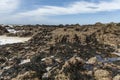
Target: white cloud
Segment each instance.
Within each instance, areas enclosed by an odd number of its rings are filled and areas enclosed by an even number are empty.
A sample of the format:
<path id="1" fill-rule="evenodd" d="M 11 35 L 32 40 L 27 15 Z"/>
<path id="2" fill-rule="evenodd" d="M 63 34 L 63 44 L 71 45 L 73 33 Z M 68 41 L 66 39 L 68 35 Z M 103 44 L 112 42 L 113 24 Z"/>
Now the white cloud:
<path id="1" fill-rule="evenodd" d="M 0 0 L 0 16 L 2 12 L 2 14 L 5 13 L 9 13 L 15 10 L 19 4 L 19 0 Z"/>
<path id="2" fill-rule="evenodd" d="M 66 7 L 51 6 L 44 6 L 41 8 L 36 9 L 31 11 L 23 12 L 16 15 L 18 16 L 36 16 L 51 15 L 63 15 L 72 14 L 87 13 L 93 13 L 103 11 L 111 11 L 120 9 L 120 0 L 113 0 L 110 2 L 102 1 L 98 3 L 83 1 L 75 2 L 66 6 Z"/>
<path id="3" fill-rule="evenodd" d="M 94 1 L 89 2 L 85 1 L 80 1 L 72 3 L 62 7 L 58 6 L 45 6 L 32 10 L 23 12 L 15 13 L 12 15 L 10 15 L 3 17 L 2 21 L 0 21 L 0 22 L 4 22 L 3 23 L 7 21 L 9 21 L 9 23 L 32 23 L 36 22 L 40 23 L 38 22 L 42 21 L 40 22 L 49 21 L 49 18 L 46 16 L 59 15 L 66 15 L 73 14 L 88 13 L 94 13 L 104 11 L 110 11 L 119 10 L 120 8 L 120 0 L 112 0 L 108 2 L 108 0 L 104 1 L 102 0 L 98 3 L 94 3 Z M 9 12 L 15 11 L 19 4 L 21 0 L 0 0 L 0 6 L 3 6 L 1 7 L 0 8 L 0 13 L 11 13 Z M 1 14 L 0 15 L 1 17 Z"/>

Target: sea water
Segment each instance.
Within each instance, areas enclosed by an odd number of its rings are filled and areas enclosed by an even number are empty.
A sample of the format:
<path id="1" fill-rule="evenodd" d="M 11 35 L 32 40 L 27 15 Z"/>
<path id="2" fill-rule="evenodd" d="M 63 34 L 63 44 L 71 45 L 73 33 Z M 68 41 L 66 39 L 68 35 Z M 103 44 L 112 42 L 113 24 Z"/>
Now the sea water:
<path id="1" fill-rule="evenodd" d="M 4 36 L 0 36 L 0 45 L 10 44 L 15 43 L 24 42 L 29 40 L 31 38 L 29 37 L 10 37 L 3 35 Z"/>

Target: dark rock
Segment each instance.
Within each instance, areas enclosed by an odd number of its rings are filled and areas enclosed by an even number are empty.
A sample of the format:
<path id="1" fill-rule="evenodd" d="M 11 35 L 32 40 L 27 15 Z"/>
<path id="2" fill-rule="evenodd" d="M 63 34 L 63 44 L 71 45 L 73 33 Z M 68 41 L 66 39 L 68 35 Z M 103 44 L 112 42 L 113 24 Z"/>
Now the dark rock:
<path id="1" fill-rule="evenodd" d="M 0 26 L 0 35 L 2 35 L 8 33 L 7 29 L 4 27 Z"/>

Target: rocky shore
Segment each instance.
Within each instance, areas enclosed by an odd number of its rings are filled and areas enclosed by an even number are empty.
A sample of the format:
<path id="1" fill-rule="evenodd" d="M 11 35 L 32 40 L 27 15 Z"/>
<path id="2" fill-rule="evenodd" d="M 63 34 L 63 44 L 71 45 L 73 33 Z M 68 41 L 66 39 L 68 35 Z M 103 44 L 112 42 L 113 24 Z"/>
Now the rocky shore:
<path id="1" fill-rule="evenodd" d="M 17 25 L 12 26 L 0 26 L 0 35 L 6 35 L 12 37 L 31 37 L 28 41 L 17 43 L 0 45 L 0 80 L 120 80 L 120 23 L 111 23 L 107 24 L 98 23 L 91 25 L 81 25 L 77 24 L 73 25 L 23 25 L 21 26 Z"/>

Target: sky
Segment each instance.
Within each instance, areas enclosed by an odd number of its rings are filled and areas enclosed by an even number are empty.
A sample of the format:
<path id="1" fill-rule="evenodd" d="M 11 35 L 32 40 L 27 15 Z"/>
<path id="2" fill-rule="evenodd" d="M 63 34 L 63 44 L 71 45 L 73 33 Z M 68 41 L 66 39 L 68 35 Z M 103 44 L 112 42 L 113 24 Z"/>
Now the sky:
<path id="1" fill-rule="evenodd" d="M 106 23 L 113 22 L 120 22 L 120 0 L 0 0 L 0 24 L 78 24 L 76 23 L 83 24 L 92 24 L 98 22 Z"/>

